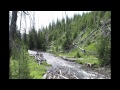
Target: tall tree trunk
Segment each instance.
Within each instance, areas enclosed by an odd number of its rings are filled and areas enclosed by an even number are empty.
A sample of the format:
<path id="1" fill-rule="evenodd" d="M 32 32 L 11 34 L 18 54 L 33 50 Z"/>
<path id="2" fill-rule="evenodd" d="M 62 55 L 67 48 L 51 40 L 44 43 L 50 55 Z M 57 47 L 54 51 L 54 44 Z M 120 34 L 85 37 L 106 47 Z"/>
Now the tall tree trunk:
<path id="1" fill-rule="evenodd" d="M 12 11 L 12 16 L 10 28 L 10 37 L 13 41 L 14 39 L 14 35 L 16 31 L 16 27 L 17 15 L 17 11 Z"/>
<path id="2" fill-rule="evenodd" d="M 10 55 L 11 49 L 12 47 L 11 40 L 14 40 L 14 36 L 16 31 L 16 27 L 17 15 L 17 11 L 12 11 L 12 16 L 10 28 L 9 35 L 10 33 L 9 38 L 10 38 L 9 45 L 9 55 Z M 10 56 L 9 56 L 9 57 L 10 57 Z"/>
<path id="3" fill-rule="evenodd" d="M 10 33 L 9 38 L 10 38 L 9 41 L 9 58 L 10 60 L 11 52 L 12 45 L 11 41 L 14 40 L 14 36 L 16 32 L 16 27 L 17 15 L 17 11 L 12 11 L 12 16 L 10 28 L 9 35 Z M 9 71 L 10 80 L 12 77 L 11 76 L 11 72 Z M 10 66 L 10 62 L 9 60 L 9 64 Z"/>

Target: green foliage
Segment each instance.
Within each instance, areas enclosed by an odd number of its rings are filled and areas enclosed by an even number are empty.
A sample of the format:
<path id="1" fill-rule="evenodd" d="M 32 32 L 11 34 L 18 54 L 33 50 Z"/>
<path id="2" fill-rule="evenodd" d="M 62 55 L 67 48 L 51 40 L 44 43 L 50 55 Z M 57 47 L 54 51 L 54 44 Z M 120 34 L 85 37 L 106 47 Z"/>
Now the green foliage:
<path id="1" fill-rule="evenodd" d="M 95 52 L 96 50 L 96 48 L 95 43 L 92 43 L 86 47 L 85 46 L 85 50 L 89 50 Z"/>
<path id="2" fill-rule="evenodd" d="M 111 17 L 111 11 L 106 11 L 105 15 L 104 16 L 105 19 L 110 19 Z"/>
<path id="3" fill-rule="evenodd" d="M 19 62 L 15 60 L 11 57 L 10 62 L 10 66 L 9 71 L 10 69 L 10 79 L 18 79 L 19 77 Z"/>
<path id="4" fill-rule="evenodd" d="M 29 31 L 29 49 L 33 49 L 34 48 L 33 37 L 31 31 Z"/>
<path id="5" fill-rule="evenodd" d="M 73 39 L 75 39 L 77 37 L 77 33 L 76 31 L 73 35 Z"/>
<path id="6" fill-rule="evenodd" d="M 47 63 L 44 61 L 43 60 L 42 65 L 47 66 L 51 66 L 51 65 Z"/>
<path id="7" fill-rule="evenodd" d="M 43 75 L 44 73 L 45 75 L 46 70 L 46 66 L 50 66 L 50 65 L 44 62 L 40 65 L 39 65 L 36 63 L 34 58 L 30 57 L 29 56 L 27 49 L 27 47 L 25 43 L 23 42 L 25 41 L 20 41 L 17 37 L 15 40 L 11 42 L 13 46 L 13 48 L 11 50 L 10 64 L 9 71 L 10 69 L 10 73 L 9 75 L 10 79 L 41 79 Z"/>
<path id="8" fill-rule="evenodd" d="M 10 62 L 10 68 L 11 78 L 14 79 L 41 79 L 42 77 L 46 72 L 46 65 L 47 67 L 52 65 L 45 63 L 47 62 L 43 62 L 41 63 L 43 64 L 39 65 L 36 63 L 34 58 L 28 56 L 30 55 L 25 51 L 23 55 L 23 51 L 22 50 L 22 55 L 19 54 L 21 53 L 18 53 L 20 57 L 21 58 L 16 59 L 18 60 L 14 59 L 12 58 L 14 57 L 11 57 Z"/>
<path id="9" fill-rule="evenodd" d="M 99 59 L 93 59 L 91 58 L 87 59 L 87 58 L 82 60 L 78 59 L 76 62 L 81 64 L 85 64 L 85 62 L 98 65 L 100 64 L 98 60 Z"/>
<path id="10" fill-rule="evenodd" d="M 91 44 L 90 39 L 89 41 L 88 39 L 86 44 L 89 45 Z"/>
<path id="11" fill-rule="evenodd" d="M 98 56 L 101 66 L 105 65 L 109 65 L 110 64 L 111 52 L 111 48 L 110 43 L 111 43 L 109 39 L 110 38 L 104 37 L 101 36 L 101 37 L 97 45 L 96 44 Z"/>
<path id="12" fill-rule="evenodd" d="M 21 41 L 21 35 L 20 30 L 16 30 L 15 37 L 17 39 L 20 41 Z"/>
<path id="13" fill-rule="evenodd" d="M 83 38 L 87 37 L 88 33 L 89 32 L 85 33 L 81 39 L 85 39 Z"/>
<path id="14" fill-rule="evenodd" d="M 83 35 L 82 37 L 77 40 L 78 46 L 82 47 L 83 45 L 85 50 L 88 50 L 93 52 L 101 52 L 101 54 L 99 53 L 99 56 L 102 57 L 109 56 L 108 54 L 104 55 L 102 53 L 109 53 L 110 51 L 111 50 L 106 50 L 112 46 L 106 44 L 105 42 L 104 46 L 103 44 L 100 45 L 97 44 L 98 47 L 101 48 L 101 49 L 96 48 L 96 42 L 100 39 L 98 39 L 101 34 L 102 33 L 98 31 L 94 36 L 90 38 L 85 40 L 83 39 L 87 36 L 97 27 L 95 26 L 100 26 L 100 21 L 104 19 L 107 20 L 111 18 L 111 12 L 109 11 L 94 11 L 87 13 L 83 13 L 83 15 L 75 14 L 73 18 L 66 17 L 66 24 L 64 17 L 61 21 L 59 20 L 56 21 L 58 22 L 50 24 L 48 28 L 49 33 L 48 36 L 48 44 L 51 44 L 53 42 L 55 43 L 51 45 L 53 46 L 48 49 L 52 50 L 53 48 L 53 52 L 58 53 L 56 52 L 63 51 L 67 53 L 60 53 L 60 55 L 65 55 L 69 57 L 87 57 L 91 55 L 92 54 L 87 53 L 83 54 L 83 52 L 79 51 L 79 54 L 78 51 L 79 48 L 77 48 L 71 47 L 71 45 L 76 38 L 81 32 L 82 31 L 88 26 L 87 30 Z M 93 43 L 90 41 L 93 41 L 91 38 L 93 38 L 96 37 L 94 41 Z M 78 43 L 82 40 L 83 40 L 85 41 L 82 43 Z M 100 50 L 104 47 L 105 47 L 105 50 Z M 69 51 L 70 49 L 70 53 L 66 52 L 67 50 Z M 42 32 L 44 32 L 43 29 Z M 45 28 L 44 30 L 46 31 Z M 106 63 L 108 62 L 107 60 Z M 46 45 L 45 43 L 44 45 Z M 103 45 L 103 47 L 101 46 Z M 71 50 L 72 49 L 74 50 Z"/>
<path id="15" fill-rule="evenodd" d="M 30 75 L 32 78 L 33 79 L 42 79 L 42 76 L 46 73 L 47 69 L 46 71 L 46 66 L 50 66 L 50 65 L 44 62 L 40 65 L 38 65 L 35 61 L 35 59 L 29 57 L 29 65 L 30 71 Z"/>
<path id="16" fill-rule="evenodd" d="M 26 30 L 25 28 L 25 32 L 23 34 L 23 40 L 24 44 L 28 45 L 27 37 Z"/>
<path id="17" fill-rule="evenodd" d="M 27 55 L 26 51 L 27 53 L 26 48 L 24 44 L 20 44 L 21 46 L 19 51 L 17 48 L 17 47 L 12 49 L 12 55 L 10 59 L 10 74 L 11 72 L 10 76 L 11 74 L 10 78 L 15 79 L 19 79 L 17 78 L 22 79 L 27 79 L 31 77 L 29 75 L 30 71 L 29 73 L 28 62 L 28 53 Z"/>
<path id="18" fill-rule="evenodd" d="M 81 57 L 79 53 L 79 51 L 77 52 L 75 57 L 80 58 Z"/>
<path id="19" fill-rule="evenodd" d="M 46 31 L 45 28 L 42 28 L 42 30 L 39 29 L 38 34 L 37 31 L 35 29 L 31 29 L 29 32 L 28 37 L 29 44 L 28 42 L 29 48 L 29 49 L 34 50 L 41 50 L 46 51 L 46 38 L 45 40 L 47 28 L 46 27 Z M 43 31 L 44 31 L 44 32 L 43 33 Z"/>
<path id="20" fill-rule="evenodd" d="M 62 48 L 65 49 L 66 48 L 66 44 L 67 42 L 66 37 L 64 40 L 63 38 L 62 44 Z"/>
<path id="21" fill-rule="evenodd" d="M 52 24 L 51 22 L 48 27 L 43 28 L 39 29 L 38 34 L 35 29 L 31 29 L 29 32 L 27 39 L 29 49 L 36 49 L 45 51 L 47 50 L 45 49 L 50 49 L 46 51 L 53 51 L 51 52 L 56 53 L 63 51 L 67 53 L 61 53 L 64 54 L 67 56 L 75 57 L 83 57 L 87 56 L 88 57 L 86 53 L 84 55 L 80 50 L 78 53 L 78 49 L 80 48 L 75 48 L 75 50 L 73 45 L 72 47 L 72 44 L 74 40 L 81 32 L 82 31 L 88 26 L 87 30 L 83 36 L 77 40 L 78 46 L 82 47 L 83 45 L 85 50 L 89 50 L 95 52 L 99 52 L 99 58 L 103 56 L 103 57 L 107 55 L 107 57 L 110 56 L 106 54 L 106 55 L 102 54 L 102 50 L 100 49 L 98 49 L 96 50 L 95 44 L 97 40 L 96 38 L 95 43 L 91 43 L 91 37 L 89 40 L 88 39 L 84 40 L 84 42 L 82 43 L 78 43 L 82 40 L 87 36 L 89 35 L 91 31 L 93 31 L 96 27 L 96 25 L 100 26 L 100 21 L 104 19 L 110 19 L 111 17 L 111 12 L 109 11 L 94 11 L 87 13 L 83 13 L 83 15 L 76 14 L 72 17 L 74 18 L 69 18 L 67 15 L 65 20 L 65 18 L 62 18 L 62 20 L 57 19 L 57 20 L 56 24 L 53 20 Z M 106 49 L 110 48 L 110 45 L 106 46 L 107 45 L 106 42 L 104 46 L 105 48 L 105 53 L 106 53 L 110 52 Z M 94 35 L 97 36 L 95 37 L 100 36 L 101 32 L 99 35 L 98 33 Z M 103 50 L 102 43 L 101 46 L 97 45 L 97 46 L 102 47 Z M 68 53 L 69 50 L 71 50 L 70 52 Z M 24 42 L 26 41 L 25 39 Z M 107 60 L 106 63 L 108 62 Z M 65 21 L 66 19 L 66 23 Z M 71 49 L 73 49 L 72 51 Z M 101 51 L 101 55 L 100 53 Z M 33 73 L 35 73 L 34 71 Z M 14 59 L 14 56 L 13 57 Z"/>

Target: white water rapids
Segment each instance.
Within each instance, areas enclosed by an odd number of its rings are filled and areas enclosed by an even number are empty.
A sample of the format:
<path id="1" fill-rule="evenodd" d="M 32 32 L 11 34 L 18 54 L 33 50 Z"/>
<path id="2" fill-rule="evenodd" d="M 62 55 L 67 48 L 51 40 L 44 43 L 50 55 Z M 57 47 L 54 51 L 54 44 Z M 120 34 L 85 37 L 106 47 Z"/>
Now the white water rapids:
<path id="1" fill-rule="evenodd" d="M 74 70 L 72 71 L 76 73 L 78 77 L 82 77 L 82 79 L 110 79 L 110 77 L 106 77 L 106 76 L 101 74 L 94 71 L 86 71 L 82 69 L 84 68 L 81 68 L 82 66 L 83 65 L 73 62 L 66 61 L 59 57 L 56 57 L 55 55 L 45 52 L 39 52 L 44 55 L 42 56 L 46 59 L 47 63 L 53 65 L 51 66 L 55 68 L 60 67 L 64 67 L 69 68 Z M 32 55 L 38 53 L 36 51 L 28 50 L 29 54 L 31 54 Z"/>

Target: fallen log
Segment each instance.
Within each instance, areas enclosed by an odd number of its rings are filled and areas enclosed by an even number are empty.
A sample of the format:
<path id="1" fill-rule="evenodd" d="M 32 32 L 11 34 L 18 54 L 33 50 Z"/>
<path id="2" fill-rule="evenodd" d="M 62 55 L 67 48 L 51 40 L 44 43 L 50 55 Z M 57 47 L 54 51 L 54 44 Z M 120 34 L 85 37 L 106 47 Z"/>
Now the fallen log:
<path id="1" fill-rule="evenodd" d="M 57 77 L 54 75 L 53 78 L 54 79 Z"/>
<path id="2" fill-rule="evenodd" d="M 42 79 L 46 79 L 47 74 L 45 74 L 42 78 Z"/>
<path id="3" fill-rule="evenodd" d="M 65 79 L 70 79 L 62 75 L 58 74 L 55 74 Z"/>
<path id="4" fill-rule="evenodd" d="M 48 79 L 51 79 L 51 76 L 48 76 Z"/>
<path id="5" fill-rule="evenodd" d="M 59 71 L 62 76 L 61 70 L 59 70 Z"/>
<path id="6" fill-rule="evenodd" d="M 90 67 L 93 65 L 90 63 L 85 62 L 85 66 Z"/>
<path id="7" fill-rule="evenodd" d="M 70 68 L 68 71 L 68 74 L 70 74 Z"/>
<path id="8" fill-rule="evenodd" d="M 57 79 L 60 79 L 59 75 Z"/>
<path id="9" fill-rule="evenodd" d="M 75 74 L 74 72 L 74 77 L 77 79 L 79 79 Z"/>
<path id="10" fill-rule="evenodd" d="M 67 61 L 69 61 L 73 62 L 77 60 L 76 58 L 72 58 L 60 57 L 63 59 Z"/>

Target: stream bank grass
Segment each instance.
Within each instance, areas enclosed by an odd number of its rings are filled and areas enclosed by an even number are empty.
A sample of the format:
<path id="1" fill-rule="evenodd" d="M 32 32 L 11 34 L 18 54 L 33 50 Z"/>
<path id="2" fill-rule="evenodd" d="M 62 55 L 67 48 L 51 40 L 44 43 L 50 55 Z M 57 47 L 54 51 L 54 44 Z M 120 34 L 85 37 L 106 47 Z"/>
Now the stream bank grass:
<path id="1" fill-rule="evenodd" d="M 39 66 L 38 63 L 35 62 L 34 58 L 29 59 L 30 61 L 29 65 L 30 71 L 30 76 L 34 79 L 42 79 L 43 75 L 45 74 L 47 70 L 46 67 L 51 66 L 51 65 L 46 63 L 46 62 L 43 61 Z"/>
<path id="2" fill-rule="evenodd" d="M 97 58 L 96 59 L 92 58 L 94 59 L 90 58 L 85 58 L 82 60 L 79 59 L 75 61 L 80 64 L 85 64 L 87 62 L 88 63 L 95 64 L 94 68 L 95 66 L 96 68 L 100 66 L 100 64 Z"/>
<path id="3" fill-rule="evenodd" d="M 45 62 L 42 62 L 39 66 L 38 64 L 34 58 L 33 57 L 29 57 L 29 56 L 27 53 L 24 59 L 24 62 L 21 57 L 19 60 L 16 60 L 11 57 L 10 60 L 10 65 L 11 79 L 42 79 L 43 75 L 46 73 L 47 69 L 46 67 L 52 66 L 50 65 Z M 27 60 L 27 64 L 26 62 Z M 20 62 L 22 63 L 19 63 Z"/>

